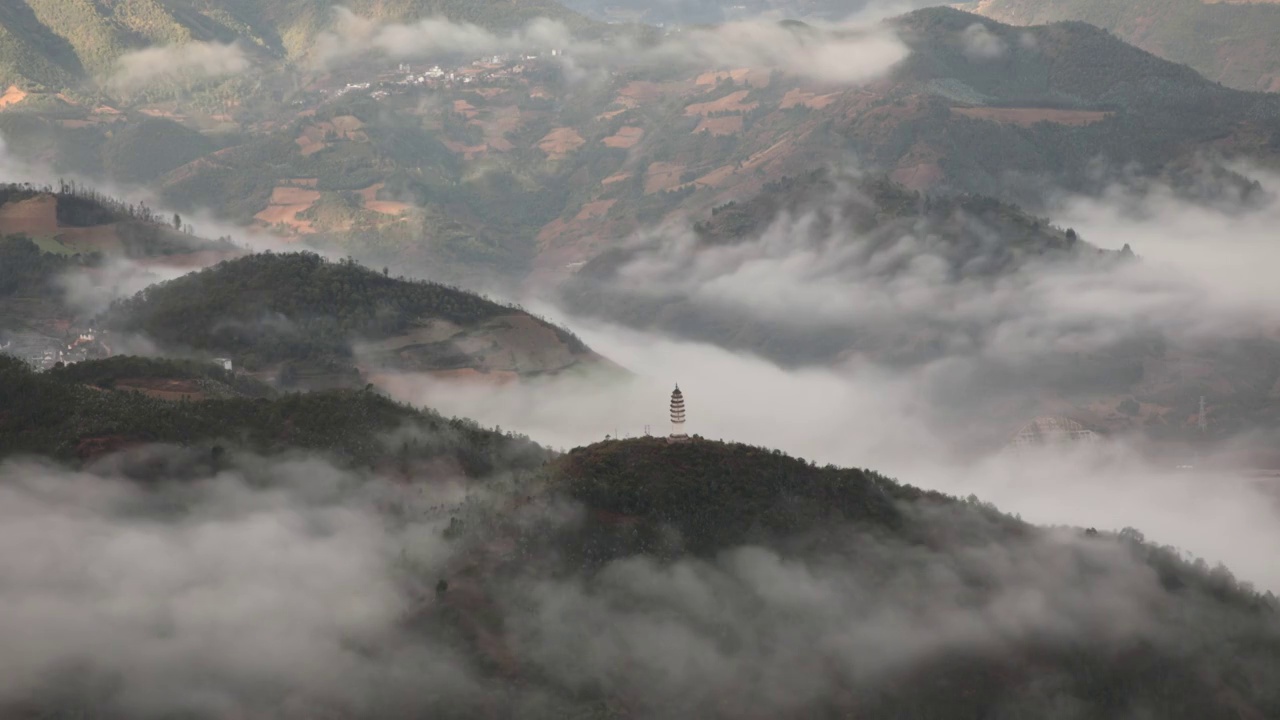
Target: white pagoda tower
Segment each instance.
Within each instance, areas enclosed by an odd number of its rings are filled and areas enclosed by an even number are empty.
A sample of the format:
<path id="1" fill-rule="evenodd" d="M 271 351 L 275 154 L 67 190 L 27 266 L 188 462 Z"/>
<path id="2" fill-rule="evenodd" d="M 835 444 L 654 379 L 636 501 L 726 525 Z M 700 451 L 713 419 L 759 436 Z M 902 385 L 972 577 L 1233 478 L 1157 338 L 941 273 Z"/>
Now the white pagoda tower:
<path id="1" fill-rule="evenodd" d="M 670 407 L 670 411 L 672 430 L 668 440 L 671 442 L 681 442 L 689 439 L 684 429 L 685 417 L 685 412 L 684 399 L 682 393 L 677 384 L 671 396 Z"/>

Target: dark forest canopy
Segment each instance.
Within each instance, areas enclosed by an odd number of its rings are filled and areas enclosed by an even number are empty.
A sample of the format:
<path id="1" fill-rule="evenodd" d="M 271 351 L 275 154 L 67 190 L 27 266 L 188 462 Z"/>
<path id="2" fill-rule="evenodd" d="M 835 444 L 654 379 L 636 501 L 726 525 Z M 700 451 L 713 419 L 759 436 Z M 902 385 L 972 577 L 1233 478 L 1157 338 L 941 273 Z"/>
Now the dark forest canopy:
<path id="1" fill-rule="evenodd" d="M 180 373 L 181 368 L 161 361 L 116 360 L 38 373 L 16 358 L 0 354 L 0 456 L 37 455 L 69 461 L 87 460 L 118 449 L 156 443 L 210 449 L 218 446 L 267 454 L 303 450 L 330 456 L 344 466 L 409 465 L 438 458 L 454 459 L 467 474 L 478 477 L 497 471 L 538 468 L 550 454 L 526 438 L 485 430 L 469 420 L 447 419 L 435 413 L 400 404 L 372 391 L 334 391 L 284 395 L 272 398 L 230 397 L 181 402 L 159 399 L 129 389 L 107 390 L 87 384 L 132 375 L 144 366 L 152 378 Z"/>
<path id="2" fill-rule="evenodd" d="M 524 313 L 515 306 L 500 304 L 460 289 L 432 282 L 404 280 L 360 266 L 350 259 L 333 263 L 314 253 L 261 254 L 236 259 L 148 288 L 132 298 L 116 303 L 105 320 L 113 330 L 142 333 L 167 345 L 229 354 L 251 366 L 291 359 L 349 359 L 353 340 L 393 336 L 429 320 L 443 320 L 465 328 L 505 315 Z M 584 350 L 585 346 L 565 330 L 555 331 L 575 349 Z"/>

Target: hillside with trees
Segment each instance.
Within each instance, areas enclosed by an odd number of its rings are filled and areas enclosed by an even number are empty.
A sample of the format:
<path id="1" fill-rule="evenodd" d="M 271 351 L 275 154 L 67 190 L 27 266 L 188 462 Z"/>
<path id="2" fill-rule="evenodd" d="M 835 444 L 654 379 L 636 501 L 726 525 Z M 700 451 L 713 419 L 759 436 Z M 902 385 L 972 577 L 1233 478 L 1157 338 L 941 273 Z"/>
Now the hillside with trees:
<path id="1" fill-rule="evenodd" d="M 73 463 L 91 460 L 116 451 L 153 444 L 175 445 L 195 449 L 215 457 L 232 450 L 269 454 L 304 451 L 328 456 L 341 465 L 356 468 L 387 468 L 394 472 L 414 473 L 442 460 L 473 478 L 504 470 L 537 469 L 550 455 L 530 440 L 483 429 L 468 420 L 448 419 L 430 411 L 414 409 L 367 390 L 317 392 L 266 397 L 243 394 L 175 402 L 129 388 L 122 381 L 139 377 L 193 376 L 195 368 L 167 361 L 116 358 L 103 362 L 84 363 L 38 374 L 19 360 L 0 354 L 0 457 L 35 455 Z M 251 380 L 222 377 L 221 383 L 252 391 Z M 217 368 L 197 370 L 204 377 L 217 377 Z"/>
<path id="2" fill-rule="evenodd" d="M 1271 717 L 1280 707 L 1272 680 L 1280 671 L 1280 607 L 1275 599 L 1178 550 L 1146 541 L 1140 531 L 1034 527 L 975 498 L 962 500 L 913 488 L 869 471 L 821 467 L 767 449 L 695 439 L 680 444 L 645 437 L 578 448 L 554 460 L 546 471 L 546 491 L 512 517 L 473 510 L 460 515 L 456 536 L 468 559 L 439 583 L 431 619 L 469 624 L 481 660 L 520 682 L 538 682 L 552 698 L 567 692 L 581 717 L 610 717 L 606 708 L 624 704 L 636 716 L 746 718 L 928 717 L 1116 717 L 1135 712 L 1166 718 Z M 555 508 L 567 495 L 581 508 L 576 520 L 558 525 L 529 508 Z M 800 688 L 788 667 L 798 661 L 804 666 L 804 691 L 778 696 L 756 686 L 762 681 Z M 578 684 L 573 657 L 580 652 L 592 658 L 591 683 Z M 691 653 L 699 657 L 674 677 L 659 670 L 663 664 L 686 662 Z M 643 650 L 654 632 L 662 632 L 662 650 L 651 656 Z M 1137 632 L 1117 631 L 1118 614 L 1127 618 Z M 1018 621 L 1002 623 L 1005 612 L 1018 612 Z"/>
<path id="3" fill-rule="evenodd" d="M 503 305 L 448 285 L 393 277 L 346 260 L 332 263 L 313 253 L 265 254 L 246 256 L 145 289 L 135 297 L 118 302 L 105 317 L 105 326 L 116 332 L 142 334 L 172 349 L 224 355 L 253 371 L 274 367 L 276 374 L 294 375 L 300 366 L 350 367 L 357 362 L 359 345 L 376 345 L 383 361 L 401 369 L 423 371 L 466 368 L 534 373 L 554 371 L 595 363 L 600 359 L 571 333 L 528 315 L 514 306 Z"/>
<path id="4" fill-rule="evenodd" d="M 1276 39 L 1280 21 L 1280 7 L 1268 2 L 1205 2 L 1197 0 L 981 0 L 967 4 L 973 11 L 1002 22 L 1018 25 L 1036 25 L 1065 21 L 1080 21 L 1106 29 L 1125 41 L 1169 60 L 1188 65 L 1209 79 L 1230 87 L 1246 90 L 1273 92 L 1280 89 L 1280 44 Z"/>
<path id="5" fill-rule="evenodd" d="M 538 17 L 551 17 L 581 28 L 590 23 L 553 0 L 522 2 L 510 0 L 363 0 L 340 2 L 333 0 L 226 0 L 200 3 L 130 0 L 105 4 L 91 0 L 13 0 L 0 7 L 0 91 L 12 85 L 49 91 L 82 90 L 82 84 L 107 80 L 116 69 L 116 63 L 124 54 L 150 47 L 180 46 L 190 42 L 235 43 L 266 62 L 304 59 L 318 34 L 330 28 L 337 7 L 344 7 L 374 22 L 411 22 L 425 17 L 440 16 L 493 29 L 512 29 Z"/>

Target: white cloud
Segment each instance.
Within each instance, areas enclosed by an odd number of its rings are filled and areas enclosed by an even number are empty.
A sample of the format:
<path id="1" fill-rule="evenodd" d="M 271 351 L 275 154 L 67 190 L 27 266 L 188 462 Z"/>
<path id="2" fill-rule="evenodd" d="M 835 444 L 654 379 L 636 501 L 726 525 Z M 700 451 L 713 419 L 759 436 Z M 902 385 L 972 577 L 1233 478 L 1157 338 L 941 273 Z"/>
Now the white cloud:
<path id="1" fill-rule="evenodd" d="M 989 60 L 1001 57 L 1007 52 L 1008 47 L 1004 40 L 993 34 L 982 22 L 975 22 L 966 28 L 962 33 L 961 39 L 964 52 L 971 60 Z"/>
<path id="2" fill-rule="evenodd" d="M 248 57 L 239 45 L 213 42 L 190 42 L 180 45 L 158 46 L 127 53 L 119 58 L 107 85 L 116 90 L 126 92 L 134 92 L 158 83 L 169 82 L 180 82 L 187 83 L 198 80 L 221 77 L 246 71 L 252 66 Z"/>

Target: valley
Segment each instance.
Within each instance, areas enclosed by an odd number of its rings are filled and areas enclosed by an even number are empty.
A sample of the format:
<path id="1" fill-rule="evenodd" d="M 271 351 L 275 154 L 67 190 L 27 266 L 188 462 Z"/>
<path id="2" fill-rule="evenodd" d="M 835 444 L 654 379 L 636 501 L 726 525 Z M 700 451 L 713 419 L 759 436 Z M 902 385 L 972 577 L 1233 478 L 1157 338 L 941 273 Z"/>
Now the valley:
<path id="1" fill-rule="evenodd" d="M 57 719 L 396 718 L 662 719 L 843 718 L 1150 718 L 1232 720 L 1280 717 L 1280 575 L 1268 549 L 1280 541 L 1280 298 L 1272 275 L 1280 259 L 1280 108 L 1268 42 L 1280 25 L 1269 4 L 1157 0 L 992 0 L 948 6 L 807 0 L 346 0 L 15 0 L 0 7 L 0 578 L 0 717 Z"/>

